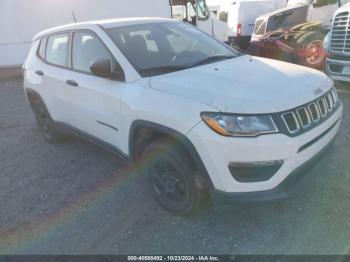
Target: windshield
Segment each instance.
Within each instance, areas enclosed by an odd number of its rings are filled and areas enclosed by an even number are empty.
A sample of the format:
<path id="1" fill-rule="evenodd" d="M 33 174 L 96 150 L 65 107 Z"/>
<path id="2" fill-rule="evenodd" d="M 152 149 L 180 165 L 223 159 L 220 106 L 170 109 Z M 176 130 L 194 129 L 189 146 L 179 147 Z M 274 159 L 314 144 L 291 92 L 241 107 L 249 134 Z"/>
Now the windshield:
<path id="1" fill-rule="evenodd" d="M 110 36 L 122 52 L 125 55 L 141 76 L 150 76 L 175 71 L 221 60 L 236 57 L 239 53 L 202 32 L 191 25 L 180 22 L 169 22 L 159 23 L 154 23 L 134 25 L 109 29 L 107 31 Z"/>
<path id="2" fill-rule="evenodd" d="M 295 7 L 294 9 L 282 12 L 270 17 L 269 16 L 268 24 L 265 32 L 269 32 L 282 29 L 283 28 L 290 28 L 296 25 L 304 23 L 307 21 L 308 10 L 308 6 L 302 6 L 298 7 Z"/>

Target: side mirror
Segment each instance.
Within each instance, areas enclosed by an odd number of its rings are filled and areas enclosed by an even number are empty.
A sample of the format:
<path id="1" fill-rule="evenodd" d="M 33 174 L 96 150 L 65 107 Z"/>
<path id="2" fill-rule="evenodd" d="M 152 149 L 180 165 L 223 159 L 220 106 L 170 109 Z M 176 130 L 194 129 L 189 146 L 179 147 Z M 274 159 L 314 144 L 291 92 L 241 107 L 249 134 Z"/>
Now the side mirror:
<path id="1" fill-rule="evenodd" d="M 115 69 L 112 69 L 112 65 L 110 60 L 108 59 L 97 59 L 91 63 L 90 69 L 93 74 L 100 77 L 109 78 L 122 81 L 124 80 L 124 74 L 121 68 L 117 65 L 116 64 Z"/>
<path id="2" fill-rule="evenodd" d="M 93 74 L 98 76 L 105 77 L 111 77 L 112 73 L 111 67 L 111 63 L 109 59 L 100 59 L 93 61 L 90 66 L 90 69 Z"/>

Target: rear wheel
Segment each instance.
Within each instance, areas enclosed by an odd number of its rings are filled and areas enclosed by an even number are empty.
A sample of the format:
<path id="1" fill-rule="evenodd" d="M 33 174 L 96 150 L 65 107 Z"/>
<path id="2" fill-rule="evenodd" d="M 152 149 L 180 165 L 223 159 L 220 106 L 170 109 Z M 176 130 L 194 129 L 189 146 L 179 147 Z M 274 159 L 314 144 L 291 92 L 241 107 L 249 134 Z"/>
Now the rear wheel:
<path id="1" fill-rule="evenodd" d="M 43 136 L 48 142 L 53 143 L 57 143 L 61 141 L 63 137 L 64 136 L 55 129 L 55 128 L 51 117 L 43 102 L 39 99 L 35 99 L 32 103 L 32 108 L 34 112 L 40 130 Z"/>
<path id="2" fill-rule="evenodd" d="M 302 65 L 316 69 L 323 69 L 325 64 L 326 56 L 326 52 L 323 48 L 323 44 L 324 34 L 320 32 L 309 32 L 302 36 L 297 40 L 297 51 L 296 58 L 298 63 Z"/>
<path id="3" fill-rule="evenodd" d="M 185 158 L 186 154 L 172 141 L 161 139 L 148 146 L 143 154 L 142 161 L 142 165 L 145 169 L 150 188 L 156 201 L 165 209 L 180 215 L 189 215 L 195 213 L 204 202 L 205 194 L 204 186 L 195 170 L 188 159 Z"/>

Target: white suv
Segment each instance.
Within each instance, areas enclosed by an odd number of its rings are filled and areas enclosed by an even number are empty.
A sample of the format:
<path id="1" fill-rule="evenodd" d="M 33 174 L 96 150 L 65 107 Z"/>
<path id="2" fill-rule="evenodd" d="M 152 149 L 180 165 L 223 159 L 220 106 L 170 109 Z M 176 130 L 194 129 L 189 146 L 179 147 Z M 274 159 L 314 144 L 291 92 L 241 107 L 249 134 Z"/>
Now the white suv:
<path id="1" fill-rule="evenodd" d="M 168 210 L 187 215 L 195 210 L 209 193 L 214 197 L 236 200 L 267 200 L 285 197 L 297 172 L 323 150 L 334 138 L 339 128 L 342 114 L 342 106 L 332 82 L 325 74 L 311 69 L 278 61 L 242 55 L 192 26 L 184 23 L 165 19 L 124 19 L 74 24 L 51 29 L 36 35 L 30 52 L 24 66 L 25 77 L 24 84 L 25 93 L 34 112 L 42 133 L 49 142 L 58 142 L 63 134 L 76 134 L 98 143 L 134 161 L 148 177 L 156 200 Z"/>

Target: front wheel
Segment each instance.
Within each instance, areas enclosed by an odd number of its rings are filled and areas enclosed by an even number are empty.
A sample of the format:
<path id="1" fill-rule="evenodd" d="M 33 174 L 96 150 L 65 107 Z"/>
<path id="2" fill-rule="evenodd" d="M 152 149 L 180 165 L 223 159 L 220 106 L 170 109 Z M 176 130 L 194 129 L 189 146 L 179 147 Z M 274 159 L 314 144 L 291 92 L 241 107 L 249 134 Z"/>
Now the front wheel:
<path id="1" fill-rule="evenodd" d="M 323 47 L 323 40 L 325 36 L 322 32 L 309 32 L 300 37 L 297 41 L 297 50 L 296 59 L 299 64 L 316 69 L 320 70 L 324 68 L 326 57 L 326 52 Z"/>
<path id="2" fill-rule="evenodd" d="M 199 186 L 201 183 L 199 178 L 186 155 L 175 142 L 170 142 L 167 140 L 162 139 L 151 144 L 145 151 L 142 158 L 142 165 L 145 169 L 149 184 L 151 190 L 155 199 L 161 206 L 167 210 L 180 215 L 189 215 L 197 211 L 204 202 L 205 195 L 204 186 Z"/>

